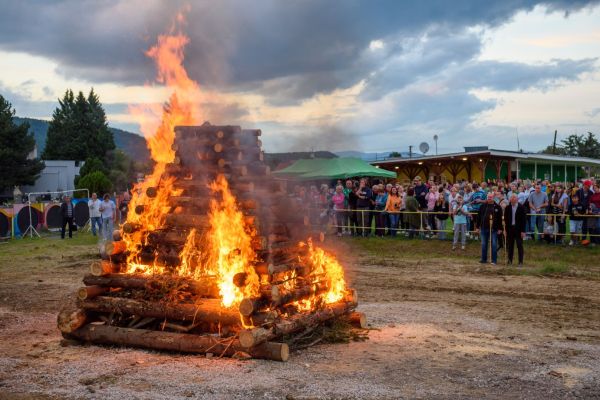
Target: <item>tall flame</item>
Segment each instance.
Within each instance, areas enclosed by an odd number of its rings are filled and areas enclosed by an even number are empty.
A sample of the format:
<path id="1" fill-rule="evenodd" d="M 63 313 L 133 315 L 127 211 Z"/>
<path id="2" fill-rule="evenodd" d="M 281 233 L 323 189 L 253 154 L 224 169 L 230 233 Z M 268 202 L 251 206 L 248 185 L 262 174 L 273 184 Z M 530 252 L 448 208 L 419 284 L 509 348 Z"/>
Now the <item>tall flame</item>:
<path id="1" fill-rule="evenodd" d="M 158 71 L 156 81 L 167 86 L 172 92 L 167 103 L 163 105 L 152 104 L 130 105 L 129 112 L 138 122 L 147 142 L 152 158 L 156 163 L 152 174 L 134 187 L 127 217 L 128 222 L 140 224 L 145 231 L 123 236 L 131 253 L 128 263 L 140 264 L 136 258 L 139 244 L 145 244 L 148 232 L 158 229 L 164 225 L 165 219 L 170 210 L 169 197 L 178 194 L 173 188 L 174 178 L 163 178 L 166 164 L 172 162 L 175 155 L 172 145 L 174 141 L 174 128 L 178 125 L 192 125 L 197 123 L 201 116 L 197 99 L 200 97 L 200 87 L 188 75 L 183 64 L 185 45 L 189 43 L 189 38 L 181 33 L 175 33 L 175 26 L 169 34 L 159 36 L 156 44 L 149 49 L 145 54 L 154 60 Z M 149 188 L 155 188 L 155 197 L 150 198 L 146 193 Z M 183 13 L 177 16 L 176 22 L 184 23 Z M 144 207 L 144 212 L 140 214 L 136 213 L 136 206 Z"/>
<path id="2" fill-rule="evenodd" d="M 252 266 L 252 262 L 257 258 L 252 246 L 252 237 L 256 235 L 254 227 L 246 222 L 244 215 L 238 208 L 235 198 L 229 190 L 227 180 L 220 174 L 216 181 L 211 183 L 210 188 L 213 193 L 221 194 L 222 201 L 211 200 L 210 223 L 210 229 L 208 237 L 210 253 L 209 264 L 215 267 L 220 280 L 219 285 L 223 306 L 228 307 L 239 304 L 244 297 L 252 297 L 259 294 L 259 278 Z M 234 276 L 239 273 L 246 273 L 245 284 L 241 289 L 234 285 Z"/>

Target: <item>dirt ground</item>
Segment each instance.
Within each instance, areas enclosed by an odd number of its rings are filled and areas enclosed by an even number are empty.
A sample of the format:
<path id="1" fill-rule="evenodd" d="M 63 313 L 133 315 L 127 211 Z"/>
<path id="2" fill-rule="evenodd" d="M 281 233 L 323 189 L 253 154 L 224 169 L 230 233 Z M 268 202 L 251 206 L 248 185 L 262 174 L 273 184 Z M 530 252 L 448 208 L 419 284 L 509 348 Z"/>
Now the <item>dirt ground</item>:
<path id="1" fill-rule="evenodd" d="M 81 279 L 95 253 L 94 240 L 83 235 L 71 241 L 63 241 L 53 238 L 0 245 L 0 399 L 180 399 L 195 398 L 218 399 L 289 399 L 508 398 L 546 399 L 553 398 L 600 398 L 600 280 L 586 276 L 546 276 L 505 274 L 477 264 L 476 250 L 468 257 L 437 256 L 421 251 L 411 251 L 413 245 L 406 241 L 383 256 L 348 239 L 343 246 L 343 260 L 353 285 L 359 292 L 360 310 L 366 313 L 372 328 L 367 342 L 320 345 L 293 354 L 287 363 L 258 360 L 244 361 L 152 352 L 141 350 L 92 346 L 63 346 L 55 322 L 60 305 L 81 285 Z M 448 247 L 448 243 L 430 242 L 431 248 Z"/>

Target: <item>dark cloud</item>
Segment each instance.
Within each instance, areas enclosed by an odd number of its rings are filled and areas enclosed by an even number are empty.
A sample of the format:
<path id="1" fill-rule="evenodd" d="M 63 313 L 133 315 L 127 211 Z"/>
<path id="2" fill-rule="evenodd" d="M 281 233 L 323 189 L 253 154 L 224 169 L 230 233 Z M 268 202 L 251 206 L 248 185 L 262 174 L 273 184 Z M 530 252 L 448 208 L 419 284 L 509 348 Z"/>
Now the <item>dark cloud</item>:
<path id="1" fill-rule="evenodd" d="M 549 63 L 542 63 L 534 65 L 512 62 L 484 61 L 471 62 L 464 65 L 449 79 L 452 86 L 466 89 L 479 88 L 485 88 L 498 91 L 510 91 L 534 88 L 545 90 L 559 84 L 563 81 L 573 81 L 578 79 L 581 74 L 593 71 L 597 68 L 596 64 L 597 58 L 589 58 L 580 60 L 569 60 L 561 59 L 553 60 Z"/>
<path id="2" fill-rule="evenodd" d="M 576 11 L 594 1 L 574 0 L 566 1 L 508 0 L 493 2 L 470 0 L 414 2 L 410 1 L 384 0 L 374 3 L 354 0 L 324 1 L 311 0 L 300 2 L 227 0 L 223 1 L 192 2 L 185 30 L 191 39 L 186 63 L 192 76 L 203 84 L 211 86 L 234 85 L 295 76 L 316 76 L 325 91 L 332 88 L 324 83 L 326 77 L 337 77 L 340 71 L 350 71 L 337 82 L 344 87 L 361 78 L 361 54 L 372 40 L 407 34 L 413 36 L 434 26 L 456 29 L 476 25 L 494 26 L 505 22 L 520 10 L 529 10 L 539 3 L 547 4 L 550 10 Z M 142 83 L 153 78 L 154 69 L 143 53 L 155 40 L 156 36 L 168 29 L 175 14 L 185 3 L 181 1 L 52 1 L 3 1 L 0 17 L 0 49 L 46 56 L 58 62 L 58 71 L 68 76 L 103 82 Z M 297 96 L 312 95 L 310 90 L 296 90 Z"/>
<path id="3" fill-rule="evenodd" d="M 258 127 L 276 133 L 266 143 L 272 150 L 302 150 L 311 145 L 326 149 L 362 148 L 375 149 L 397 143 L 419 143 L 423 136 L 445 135 L 469 143 L 479 140 L 469 126 L 477 116 L 497 106 L 499 100 L 481 100 L 471 93 L 473 89 L 486 88 L 498 91 L 523 90 L 533 88 L 545 90 L 597 69 L 597 59 L 559 60 L 533 65 L 514 62 L 478 61 L 483 38 L 470 27 L 496 27 L 509 21 L 518 11 L 529 11 L 541 3 L 550 11 L 564 12 L 565 16 L 600 0 L 506 0 L 502 1 L 444 0 L 419 1 L 383 0 L 372 2 L 352 0 L 284 2 L 276 0 L 192 1 L 184 30 L 191 40 L 186 51 L 186 66 L 191 76 L 204 87 L 225 92 L 250 92 L 263 95 L 268 103 L 276 106 L 297 104 L 317 94 L 364 84 L 356 117 L 340 121 L 327 118 L 296 126 L 276 121 L 254 121 Z M 138 85 L 153 80 L 156 70 L 143 52 L 154 44 L 158 35 L 168 30 L 175 15 L 186 3 L 182 1 L 141 0 L 71 1 L 0 1 L 0 49 L 44 56 L 57 62 L 57 72 L 69 78 Z M 56 106 L 53 102 L 30 102 L 29 83 L 24 82 L 18 93 L 11 93 L 20 115 L 34 116 L 49 115 Z M 248 113 L 238 104 L 211 104 L 202 105 L 211 122 L 228 121 L 247 124 Z M 106 104 L 107 113 L 123 113 L 126 106 L 122 104 Z M 489 132 L 505 132 L 503 127 L 486 127 Z M 368 47 L 373 41 L 381 41 L 383 46 Z M 361 142 L 356 139 L 358 134 L 369 141 Z"/>

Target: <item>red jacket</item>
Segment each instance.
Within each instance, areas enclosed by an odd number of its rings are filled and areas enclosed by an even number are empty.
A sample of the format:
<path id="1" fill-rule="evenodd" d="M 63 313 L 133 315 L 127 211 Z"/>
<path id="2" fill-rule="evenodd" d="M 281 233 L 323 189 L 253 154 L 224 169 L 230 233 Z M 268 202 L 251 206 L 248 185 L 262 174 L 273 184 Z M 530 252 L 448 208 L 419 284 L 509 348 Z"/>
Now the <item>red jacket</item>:
<path id="1" fill-rule="evenodd" d="M 600 193 L 593 193 L 590 198 L 590 204 L 594 204 L 597 208 L 600 208 Z"/>

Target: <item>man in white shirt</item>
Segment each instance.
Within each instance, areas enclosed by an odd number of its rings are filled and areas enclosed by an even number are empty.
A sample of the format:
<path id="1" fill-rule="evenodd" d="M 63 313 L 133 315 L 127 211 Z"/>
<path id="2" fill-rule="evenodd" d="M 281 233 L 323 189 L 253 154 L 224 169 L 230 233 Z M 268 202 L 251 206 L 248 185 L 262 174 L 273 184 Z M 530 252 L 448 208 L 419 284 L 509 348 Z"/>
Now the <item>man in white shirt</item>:
<path id="1" fill-rule="evenodd" d="M 101 203 L 99 209 L 101 213 L 102 221 L 102 233 L 104 240 L 108 241 L 112 241 L 113 226 L 116 216 L 116 207 L 115 203 L 111 200 L 109 194 L 105 194 Z"/>
<path id="2" fill-rule="evenodd" d="M 98 232 L 102 235 L 102 221 L 101 214 L 100 210 L 101 202 L 97 197 L 97 193 L 92 193 L 91 198 L 88 202 L 89 212 L 92 232 L 93 236 L 96 236 L 96 227 L 98 227 Z"/>

